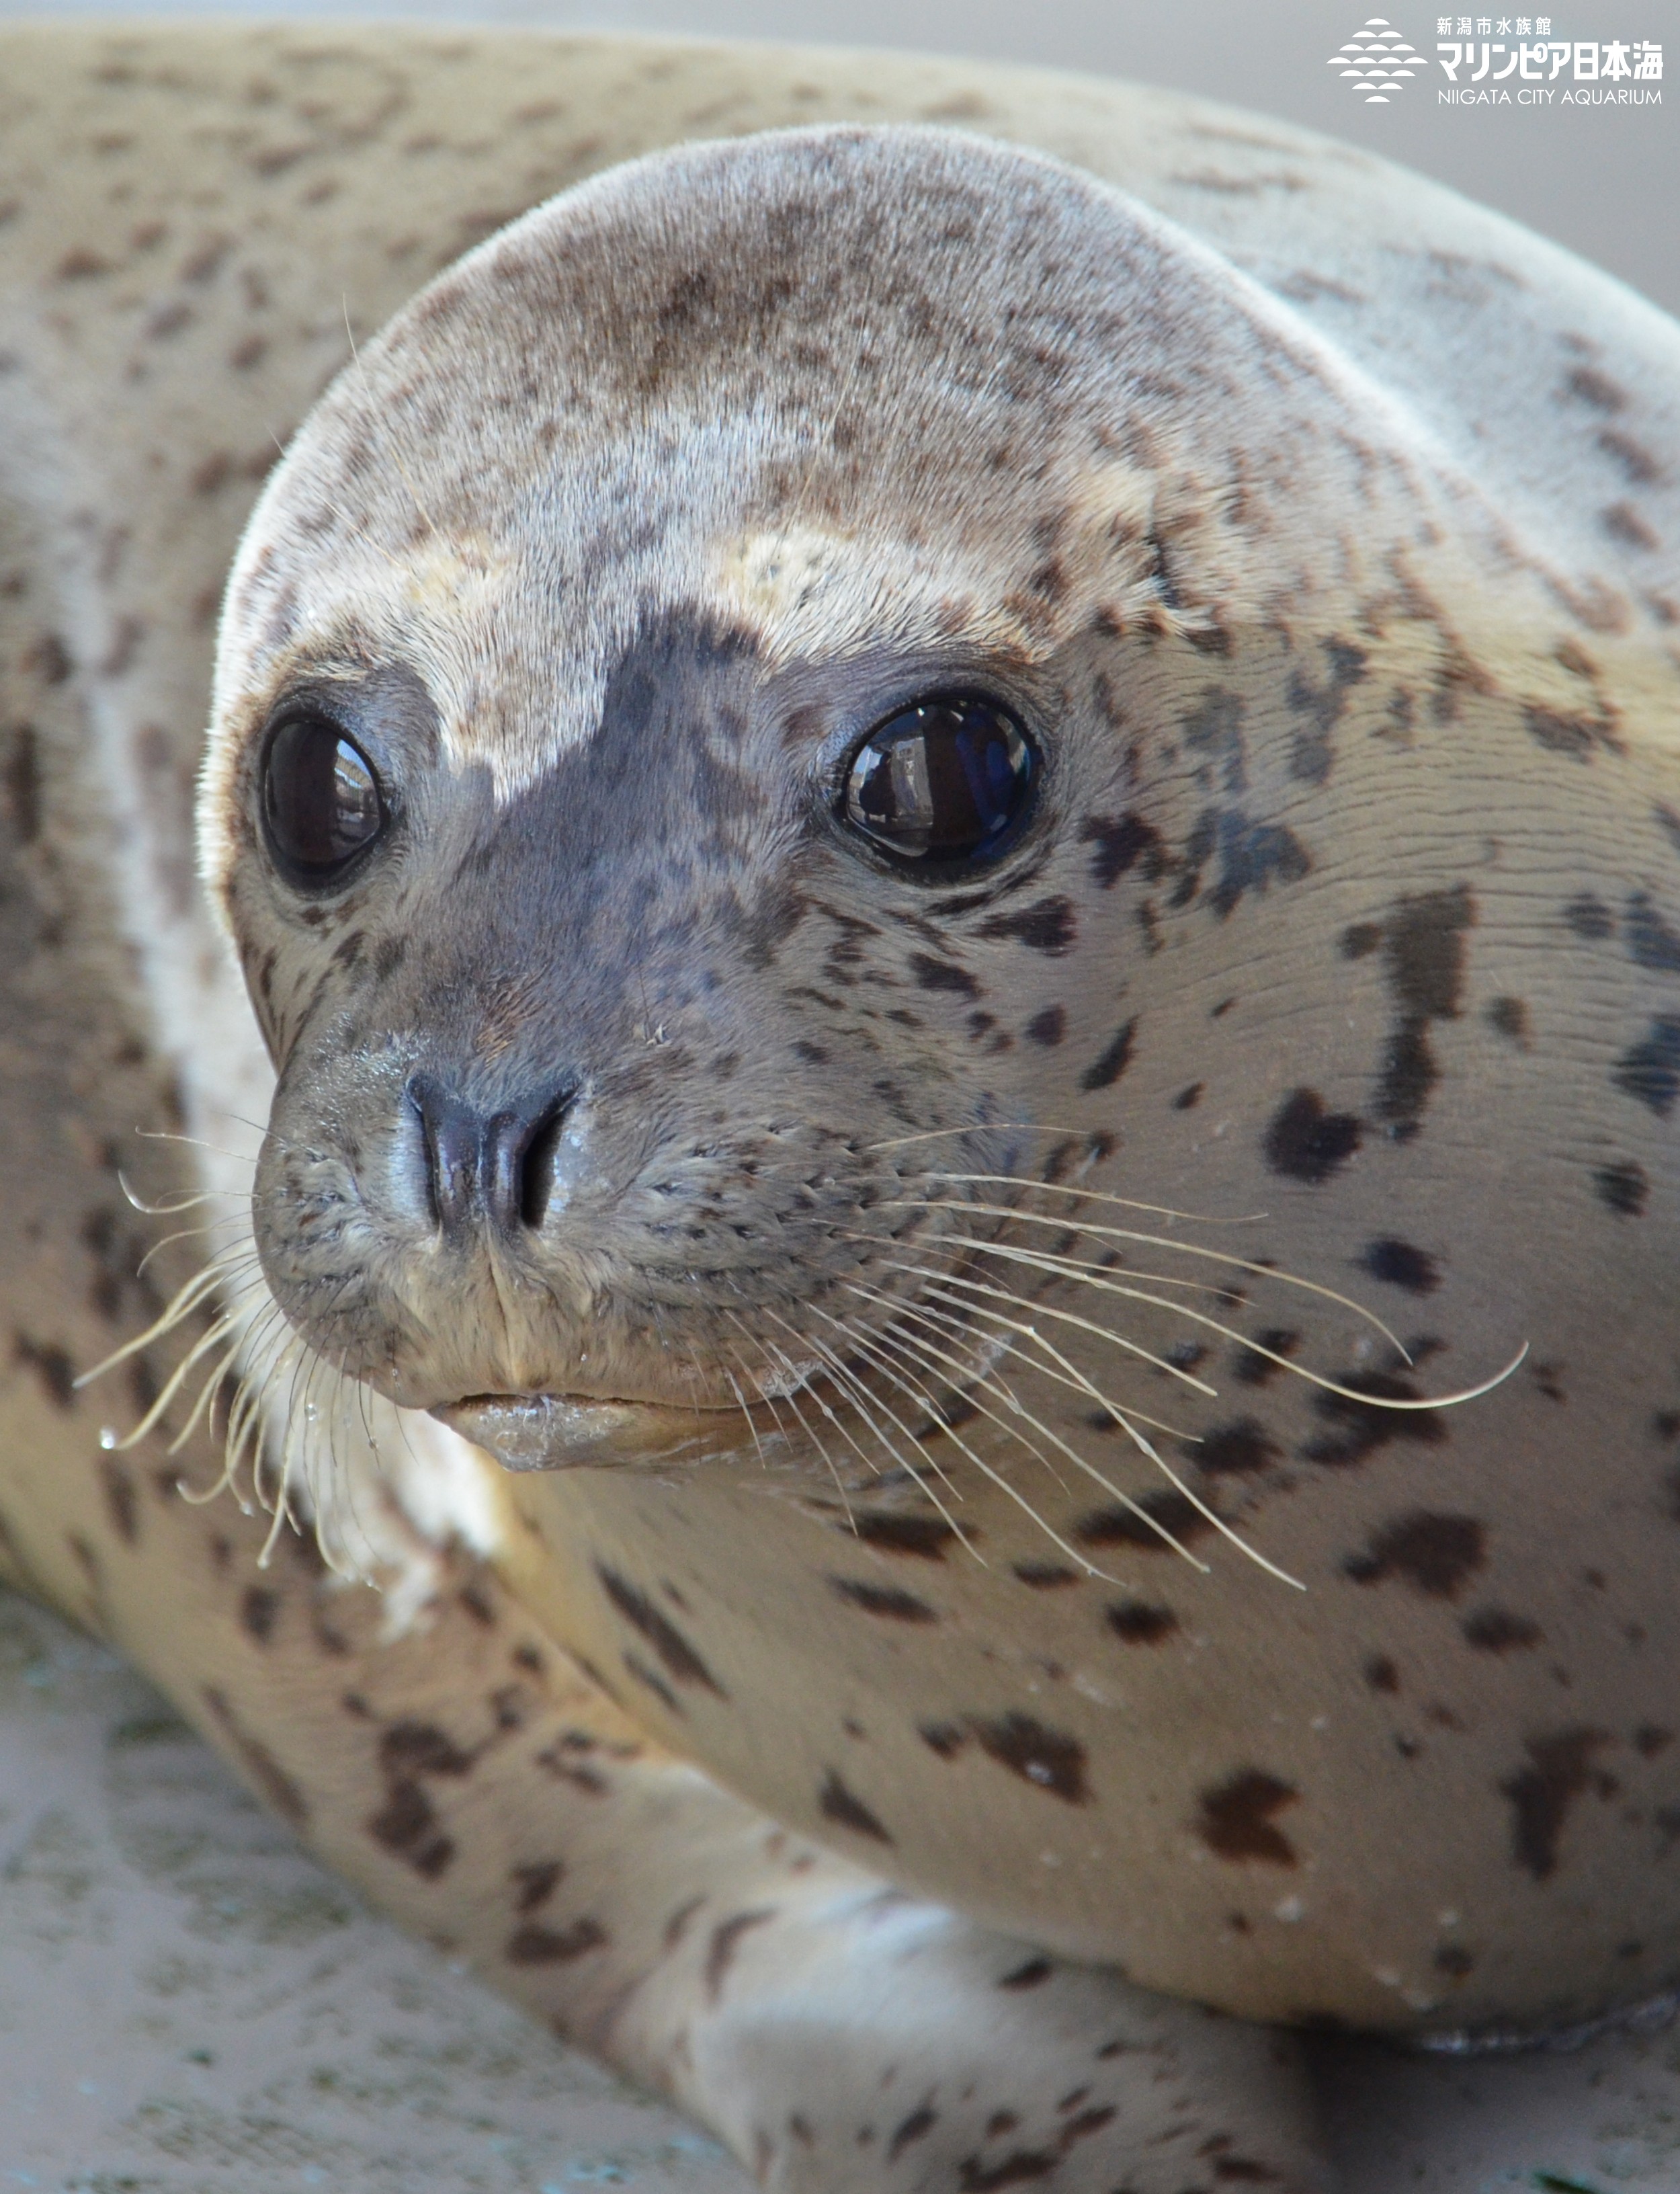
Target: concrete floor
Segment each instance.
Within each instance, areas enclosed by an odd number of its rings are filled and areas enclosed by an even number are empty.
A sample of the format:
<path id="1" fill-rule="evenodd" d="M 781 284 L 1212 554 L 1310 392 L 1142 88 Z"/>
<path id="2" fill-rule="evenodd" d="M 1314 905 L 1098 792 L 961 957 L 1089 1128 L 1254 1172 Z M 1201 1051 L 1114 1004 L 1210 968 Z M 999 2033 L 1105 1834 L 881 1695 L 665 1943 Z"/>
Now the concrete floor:
<path id="1" fill-rule="evenodd" d="M 75 2194 L 280 2194 L 315 2186 L 339 2194 L 566 2194 L 576 2187 L 624 2185 L 657 2194 L 746 2194 L 748 2180 L 717 2146 L 678 2117 L 558 2045 L 460 1969 L 371 1915 L 255 1806 L 155 1691 L 112 1656 L 32 1605 L 0 1591 L 0 2194 L 24 2186 Z M 1399 2055 L 1373 2045 L 1322 2045 L 1317 2068 L 1352 2194 L 1670 2194 L 1680 2188 L 1680 2027 L 1609 2037 L 1580 2051 L 1472 2064 Z"/>
<path id="2" fill-rule="evenodd" d="M 113 1656 L 29 1603 L 0 1592 L 0 2194 L 19 2186 L 94 2194 L 279 2194 L 318 2186 L 336 2194 L 562 2194 L 581 2187 L 626 2185 L 653 2194 L 744 2194 L 749 2182 L 719 2147 L 685 2122 L 567 2050 L 458 1968 L 371 1915 L 262 1813 L 160 1697 Z"/>

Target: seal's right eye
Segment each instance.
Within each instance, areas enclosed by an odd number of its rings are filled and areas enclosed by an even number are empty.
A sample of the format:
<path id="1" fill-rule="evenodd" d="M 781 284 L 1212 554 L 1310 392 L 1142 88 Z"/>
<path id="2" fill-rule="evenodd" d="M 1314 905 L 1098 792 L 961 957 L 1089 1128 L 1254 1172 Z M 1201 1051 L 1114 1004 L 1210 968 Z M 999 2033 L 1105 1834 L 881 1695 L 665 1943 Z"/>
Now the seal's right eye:
<path id="1" fill-rule="evenodd" d="M 387 820 L 387 808 L 373 766 L 344 727 L 324 712 L 305 710 L 286 715 L 270 737 L 263 764 L 262 807 L 269 843 L 284 873 L 300 885 L 319 887 L 334 882 L 379 837 Z"/>
<path id="2" fill-rule="evenodd" d="M 934 697 L 901 710 L 870 732 L 851 759 L 840 809 L 848 826 L 904 867 L 937 870 L 983 864 L 1012 843 L 1030 811 L 1037 762 L 1036 752 L 1010 712 L 982 695 Z"/>

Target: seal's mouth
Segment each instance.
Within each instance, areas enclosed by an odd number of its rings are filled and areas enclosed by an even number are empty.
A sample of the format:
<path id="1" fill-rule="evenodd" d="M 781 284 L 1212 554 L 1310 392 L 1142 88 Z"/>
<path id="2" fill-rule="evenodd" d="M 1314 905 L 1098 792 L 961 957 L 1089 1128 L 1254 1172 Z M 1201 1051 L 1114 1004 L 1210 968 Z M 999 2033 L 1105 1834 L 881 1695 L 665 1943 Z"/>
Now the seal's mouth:
<path id="1" fill-rule="evenodd" d="M 740 1422 L 739 1410 L 542 1393 L 476 1395 L 434 1407 L 429 1413 L 513 1472 L 577 1467 L 642 1464 L 670 1465 L 715 1451 L 718 1426 L 732 1416 Z"/>

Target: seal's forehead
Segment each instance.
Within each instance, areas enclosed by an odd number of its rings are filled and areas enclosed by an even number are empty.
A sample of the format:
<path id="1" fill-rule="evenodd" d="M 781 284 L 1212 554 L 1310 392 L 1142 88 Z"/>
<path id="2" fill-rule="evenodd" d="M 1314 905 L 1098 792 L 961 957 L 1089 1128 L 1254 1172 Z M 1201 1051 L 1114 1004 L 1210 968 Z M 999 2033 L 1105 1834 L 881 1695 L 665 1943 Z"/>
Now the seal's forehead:
<path id="1" fill-rule="evenodd" d="M 1122 606 L 1150 585 L 1164 526 L 1184 535 L 1176 597 L 1241 597 L 1244 551 L 1220 516 L 1260 471 L 1303 480 L 1331 446 L 1321 366 L 1223 266 L 1104 187 L 1040 157 L 939 130 L 833 129 L 679 149 L 610 173 L 525 216 L 438 279 L 339 377 L 268 486 L 236 567 L 223 633 L 217 720 L 273 691 L 290 665 L 404 656 L 433 688 L 449 750 L 482 756 L 507 791 L 589 732 L 607 671 L 639 629 L 679 606 L 743 627 L 766 656 L 842 654 L 873 636 L 914 646 L 953 638 L 1031 652 L 1098 599 Z M 1276 536 L 1247 557 L 1279 566 Z"/>

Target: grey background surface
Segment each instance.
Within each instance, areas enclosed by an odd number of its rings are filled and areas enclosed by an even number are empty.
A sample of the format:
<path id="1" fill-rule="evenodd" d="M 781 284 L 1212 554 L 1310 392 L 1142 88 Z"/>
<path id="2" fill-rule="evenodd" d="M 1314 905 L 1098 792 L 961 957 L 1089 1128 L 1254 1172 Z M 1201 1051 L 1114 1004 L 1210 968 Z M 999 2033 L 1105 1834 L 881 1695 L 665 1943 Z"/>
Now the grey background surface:
<path id="1" fill-rule="evenodd" d="M 1663 42 L 1667 71 L 1656 107 L 1463 108 L 1436 102 L 1446 80 L 1435 61 L 1438 6 L 1421 0 L 189 0 L 166 6 L 124 6 L 112 0 L 0 0 L 0 18 L 249 16 L 525 24 L 603 30 L 903 47 L 1101 72 L 1179 89 L 1274 113 L 1408 164 L 1562 242 L 1680 313 L 1680 6 L 1676 0 L 1564 0 L 1551 18 L 1557 39 Z M 1430 67 L 1385 106 L 1368 106 L 1328 65 L 1329 57 L 1377 10 L 1429 59 Z"/>

